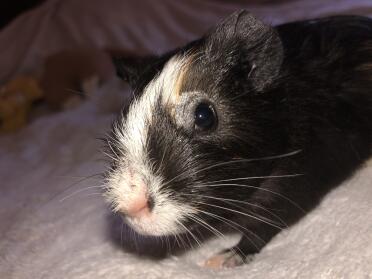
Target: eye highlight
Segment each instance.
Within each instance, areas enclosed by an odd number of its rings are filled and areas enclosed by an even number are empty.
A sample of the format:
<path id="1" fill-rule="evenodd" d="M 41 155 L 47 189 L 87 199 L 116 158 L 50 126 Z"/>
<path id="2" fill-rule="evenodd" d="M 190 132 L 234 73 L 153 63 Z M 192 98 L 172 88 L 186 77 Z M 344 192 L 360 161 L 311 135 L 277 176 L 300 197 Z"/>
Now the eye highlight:
<path id="1" fill-rule="evenodd" d="M 214 128 L 217 123 L 217 119 L 215 111 L 212 105 L 207 103 L 201 103 L 196 106 L 194 115 L 195 127 L 196 129 L 204 131 Z"/>

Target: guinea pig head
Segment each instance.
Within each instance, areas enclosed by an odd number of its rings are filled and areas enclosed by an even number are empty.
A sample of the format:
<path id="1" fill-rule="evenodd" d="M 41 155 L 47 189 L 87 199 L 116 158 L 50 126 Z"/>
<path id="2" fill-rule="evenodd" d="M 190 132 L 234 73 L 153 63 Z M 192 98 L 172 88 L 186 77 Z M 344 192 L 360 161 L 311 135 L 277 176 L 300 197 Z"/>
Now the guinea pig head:
<path id="1" fill-rule="evenodd" d="M 134 97 L 128 107 L 114 123 L 111 134 L 107 141 L 112 159 L 112 165 L 106 176 L 106 196 L 114 211 L 121 213 L 129 225 L 139 233 L 150 235 L 166 235 L 183 233 L 194 226 L 218 222 L 234 217 L 234 211 L 225 209 L 227 201 L 235 199 L 247 200 L 255 188 L 231 186 L 237 178 L 263 174 L 258 162 L 250 159 L 270 152 L 266 144 L 269 140 L 264 123 L 269 117 L 263 109 L 271 104 L 264 101 L 266 92 L 270 91 L 279 73 L 283 57 L 281 42 L 275 30 L 257 19 L 247 12 L 243 11 L 231 15 L 200 39 L 176 50 L 159 57 L 131 58 L 126 57 L 115 59 L 118 74 L 134 88 Z"/>

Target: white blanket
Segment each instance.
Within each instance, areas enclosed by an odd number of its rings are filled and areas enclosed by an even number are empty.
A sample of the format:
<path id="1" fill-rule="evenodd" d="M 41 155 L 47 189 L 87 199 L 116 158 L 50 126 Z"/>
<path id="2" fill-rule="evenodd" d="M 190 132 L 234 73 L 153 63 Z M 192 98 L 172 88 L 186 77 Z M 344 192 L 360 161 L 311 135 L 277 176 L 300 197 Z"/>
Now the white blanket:
<path id="1" fill-rule="evenodd" d="M 104 156 L 99 150 L 101 145 L 96 137 L 102 137 L 107 130 L 119 104 L 124 102 L 129 90 L 117 80 L 113 80 L 95 93 L 94 97 L 78 108 L 38 119 L 17 134 L 0 138 L 0 278 L 199 278 L 372 278 L 372 166 L 371 161 L 353 177 L 328 194 L 320 205 L 296 225 L 284 231 L 274 238 L 250 264 L 230 270 L 211 271 L 198 266 L 203 260 L 238 240 L 238 236 L 229 236 L 226 240 L 214 239 L 195 249 L 184 254 L 156 260 L 130 253 L 121 247 L 133 240 L 125 230 L 121 234 L 121 222 L 110 213 L 99 192 L 100 179 L 95 176 L 82 181 L 81 178 L 102 172 L 105 168 Z M 66 45 L 73 47 L 84 43 L 90 46 L 118 46 L 142 52 L 154 51 L 160 52 L 198 36 L 222 17 L 239 8 L 245 7 L 271 22 L 277 23 L 293 19 L 340 13 L 371 12 L 372 1 L 321 1 L 290 1 L 284 4 L 244 5 L 237 1 L 227 4 L 222 1 L 183 1 L 163 0 L 154 5 L 155 1 L 132 1 L 64 0 L 49 2 L 38 9 L 22 16 L 0 33 L 0 79 L 5 78 L 16 72 L 25 71 L 37 67 L 43 57 L 60 49 Z M 36 37 L 35 29 L 38 22 L 40 28 Z M 106 3 L 101 8 L 98 3 Z"/>

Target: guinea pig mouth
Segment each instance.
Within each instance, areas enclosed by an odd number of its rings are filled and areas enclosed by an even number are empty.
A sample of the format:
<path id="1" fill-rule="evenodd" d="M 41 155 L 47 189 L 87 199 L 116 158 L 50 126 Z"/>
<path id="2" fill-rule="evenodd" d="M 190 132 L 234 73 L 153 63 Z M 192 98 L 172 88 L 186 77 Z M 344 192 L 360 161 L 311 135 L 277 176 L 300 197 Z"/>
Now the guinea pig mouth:
<path id="1" fill-rule="evenodd" d="M 135 231 L 140 234 L 144 235 L 153 236 L 161 236 L 178 234 L 183 232 L 182 228 L 175 222 L 164 221 L 162 222 L 161 218 L 157 218 L 154 216 L 134 217 L 130 217 L 126 216 L 122 219 Z"/>
<path id="2" fill-rule="evenodd" d="M 140 234 L 144 235 L 155 236 L 159 236 L 174 235 L 183 233 L 187 231 L 185 224 L 186 217 L 195 214 L 195 209 L 187 205 L 179 204 L 174 201 L 168 201 L 155 206 L 152 211 L 147 214 L 144 214 L 136 216 L 132 216 L 124 215 L 123 218 L 126 223 L 135 231 Z"/>

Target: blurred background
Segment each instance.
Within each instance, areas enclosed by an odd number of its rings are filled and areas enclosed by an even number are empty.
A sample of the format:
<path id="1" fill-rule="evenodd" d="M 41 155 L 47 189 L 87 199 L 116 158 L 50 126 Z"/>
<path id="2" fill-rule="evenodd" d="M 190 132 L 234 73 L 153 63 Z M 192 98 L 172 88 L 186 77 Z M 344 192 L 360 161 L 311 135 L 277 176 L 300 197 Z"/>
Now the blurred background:
<path id="1" fill-rule="evenodd" d="M 12 1 L 11 4 L 8 0 L 7 2 L 3 1 L 0 5 L 1 14 L 0 21 L 0 28 L 2 28 L 15 18 L 20 14 L 30 9 L 32 9 L 36 7 L 43 2 L 45 1 L 43 0 L 19 0 L 17 1 Z"/>

